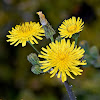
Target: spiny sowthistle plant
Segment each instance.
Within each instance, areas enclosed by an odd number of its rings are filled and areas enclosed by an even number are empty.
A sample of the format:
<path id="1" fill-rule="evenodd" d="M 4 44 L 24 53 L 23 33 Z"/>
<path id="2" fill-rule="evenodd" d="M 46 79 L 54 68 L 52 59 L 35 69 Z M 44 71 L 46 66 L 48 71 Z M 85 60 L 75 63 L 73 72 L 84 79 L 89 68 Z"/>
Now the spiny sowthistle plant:
<path id="1" fill-rule="evenodd" d="M 58 36 L 54 41 L 53 35 L 56 34 L 56 33 L 49 23 L 45 17 L 45 15 L 40 11 L 36 13 L 39 15 L 41 26 L 39 23 L 33 22 L 27 22 L 20 24 L 22 25 L 17 25 L 10 31 L 8 32 L 11 34 L 6 36 L 10 39 L 8 39 L 7 42 L 11 42 L 10 45 L 12 45 L 16 46 L 20 43 L 22 43 L 22 47 L 26 46 L 27 41 L 34 49 L 35 49 L 38 54 L 38 56 L 34 53 L 32 53 L 28 56 L 27 57 L 28 61 L 33 65 L 31 70 L 34 74 L 38 74 L 48 72 L 51 74 L 51 78 L 55 76 L 56 74 L 57 78 L 61 78 L 62 82 L 64 83 L 67 90 L 70 98 L 71 100 L 75 100 L 76 99 L 70 87 L 67 82 L 68 78 L 67 78 L 68 76 L 73 79 L 76 79 L 72 76 L 74 75 L 76 76 L 78 75 L 82 75 L 83 70 L 78 66 L 83 65 L 87 65 L 86 60 L 83 59 L 84 54 L 85 50 L 79 46 L 78 48 L 77 44 L 77 40 L 79 36 L 79 32 L 83 30 L 84 25 L 84 21 L 83 23 L 79 16 L 76 20 L 76 17 L 73 17 L 69 19 L 63 21 L 61 25 L 58 29 L 59 31 L 60 36 Z M 44 36 L 48 39 L 51 39 L 51 43 L 50 43 L 45 47 L 46 48 L 42 47 L 42 51 L 40 53 L 34 46 L 34 44 L 38 44 L 38 43 L 37 39 L 41 40 L 43 39 L 42 36 Z M 73 41 L 73 39 L 76 40 L 71 43 L 71 38 Z M 41 61 L 40 61 L 39 58 L 45 59 Z M 72 74 L 73 72 L 73 75 Z"/>

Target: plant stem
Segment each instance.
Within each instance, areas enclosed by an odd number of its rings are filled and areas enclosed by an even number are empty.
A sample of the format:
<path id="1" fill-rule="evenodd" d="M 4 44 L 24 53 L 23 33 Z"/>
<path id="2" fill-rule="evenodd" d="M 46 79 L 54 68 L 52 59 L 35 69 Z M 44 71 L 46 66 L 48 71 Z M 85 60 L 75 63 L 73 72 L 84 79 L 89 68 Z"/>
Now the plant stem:
<path id="1" fill-rule="evenodd" d="M 53 43 L 54 41 L 54 39 L 52 35 L 50 38 Z"/>
<path id="2" fill-rule="evenodd" d="M 40 54 L 40 52 L 32 45 L 34 44 L 31 44 L 28 40 L 28 42 L 37 53 Z"/>
<path id="3" fill-rule="evenodd" d="M 71 88 L 71 86 L 69 86 L 68 81 L 65 81 L 64 84 L 68 93 L 70 100 L 76 100 L 76 98 Z"/>
<path id="4" fill-rule="evenodd" d="M 75 38 L 75 45 L 77 45 L 78 38 Z"/>

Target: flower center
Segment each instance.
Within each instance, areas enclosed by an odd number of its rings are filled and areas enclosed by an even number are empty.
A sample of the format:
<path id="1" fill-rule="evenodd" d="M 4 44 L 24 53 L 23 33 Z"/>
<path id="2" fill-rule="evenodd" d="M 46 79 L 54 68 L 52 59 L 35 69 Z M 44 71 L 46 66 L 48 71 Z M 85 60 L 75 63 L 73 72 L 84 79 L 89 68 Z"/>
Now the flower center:
<path id="1" fill-rule="evenodd" d="M 63 57 L 58 58 L 62 61 L 66 58 L 64 57 Z"/>
<path id="2" fill-rule="evenodd" d="M 66 55 L 62 54 L 61 55 L 57 57 L 59 58 L 59 61 L 63 62 L 61 61 L 65 61 L 66 57 Z"/>
<path id="3" fill-rule="evenodd" d="M 67 28 L 68 32 L 72 32 L 75 31 L 77 26 L 76 25 L 72 25 Z"/>
<path id="4" fill-rule="evenodd" d="M 22 38 L 26 38 L 25 39 L 29 37 L 30 35 L 31 33 L 32 35 L 32 26 L 31 25 L 27 26 L 26 25 L 19 27 L 18 32 L 18 37 Z"/>

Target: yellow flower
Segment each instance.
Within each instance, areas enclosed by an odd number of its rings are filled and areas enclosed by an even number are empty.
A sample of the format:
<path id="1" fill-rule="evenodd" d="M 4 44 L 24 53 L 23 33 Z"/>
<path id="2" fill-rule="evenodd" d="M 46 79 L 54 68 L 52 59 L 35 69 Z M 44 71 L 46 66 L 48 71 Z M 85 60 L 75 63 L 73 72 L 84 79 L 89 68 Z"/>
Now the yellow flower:
<path id="1" fill-rule="evenodd" d="M 11 34 L 6 36 L 11 39 L 6 40 L 8 41 L 6 42 L 11 42 L 10 45 L 16 44 L 13 46 L 16 46 L 20 43 L 22 43 L 22 47 L 26 46 L 26 42 L 28 41 L 32 44 L 36 43 L 37 44 L 38 44 L 38 40 L 37 42 L 36 38 L 40 40 L 42 40 L 42 37 L 40 37 L 45 35 L 41 33 L 44 33 L 44 31 L 41 25 L 40 27 L 40 24 L 35 22 L 32 22 L 28 23 L 30 22 L 26 22 L 21 25 L 16 25 L 14 29 L 13 27 L 11 31 L 8 32 Z"/>
<path id="2" fill-rule="evenodd" d="M 84 24 L 83 26 L 84 22 L 82 22 L 82 18 L 81 20 L 79 16 L 76 22 L 76 17 L 72 17 L 72 20 L 71 18 L 67 20 L 64 20 L 62 25 L 61 23 L 61 26 L 57 29 L 61 32 L 59 32 L 61 36 L 62 37 L 69 38 L 67 37 L 71 38 L 73 34 L 77 33 L 83 30 Z"/>
<path id="3" fill-rule="evenodd" d="M 48 72 L 46 71 L 53 70 L 49 72 L 51 73 L 49 74 L 53 74 L 50 76 L 51 78 L 56 74 L 57 74 L 57 78 L 60 78 L 61 76 L 62 82 L 65 82 L 67 80 L 67 76 L 66 75 L 70 76 L 73 80 L 75 78 L 70 74 L 72 73 L 77 76 L 77 75 L 81 75 L 82 74 L 80 73 L 84 71 L 78 67 L 75 66 L 82 65 L 86 65 L 86 64 L 85 60 L 81 61 L 80 59 L 84 56 L 84 51 L 85 53 L 84 49 L 81 49 L 81 47 L 76 48 L 78 47 L 74 45 L 76 44 L 75 43 L 74 41 L 71 45 L 70 40 L 67 40 L 67 43 L 64 38 L 63 40 L 62 38 L 61 42 L 58 42 L 56 39 L 55 43 L 53 42 L 49 44 L 50 45 L 45 47 L 47 48 L 42 48 L 43 52 L 42 50 L 41 53 L 39 56 L 40 58 L 44 58 L 46 60 L 42 61 L 39 61 L 40 65 L 41 63 L 42 65 L 41 69 L 43 69 L 43 72 Z"/>

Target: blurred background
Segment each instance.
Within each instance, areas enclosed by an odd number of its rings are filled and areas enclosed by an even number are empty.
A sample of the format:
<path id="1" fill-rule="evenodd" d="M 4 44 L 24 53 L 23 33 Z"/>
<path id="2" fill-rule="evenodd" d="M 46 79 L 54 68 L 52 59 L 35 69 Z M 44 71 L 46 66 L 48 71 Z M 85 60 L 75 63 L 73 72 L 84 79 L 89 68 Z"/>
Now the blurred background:
<path id="1" fill-rule="evenodd" d="M 38 22 L 39 20 L 39 16 L 35 13 L 38 11 L 43 11 L 43 12 L 46 16 L 46 17 L 54 29 L 56 30 L 57 34 L 55 37 L 59 34 L 58 33 L 57 29 L 58 27 L 64 19 L 68 19 L 72 16 L 81 17 L 85 23 L 84 28 L 82 32 L 80 32 L 80 37 L 78 42 L 79 44 L 79 41 L 84 40 L 88 41 L 90 47 L 94 45 L 98 48 L 98 53 L 100 49 L 100 0 L 0 0 L 0 99 L 5 100 L 69 100 L 66 90 L 64 86 L 61 82 L 60 80 L 55 77 L 51 79 L 50 80 L 50 76 L 48 73 L 39 75 L 36 75 L 31 72 L 31 67 L 32 65 L 27 61 L 27 57 L 30 53 L 35 52 L 29 44 L 28 43 L 26 47 L 22 48 L 20 43 L 17 47 L 11 46 L 10 47 L 10 43 L 5 42 L 7 41 L 6 35 L 10 33 L 7 32 L 14 26 L 23 22 L 29 21 L 33 21 Z M 69 78 L 69 81 L 70 85 L 73 85 L 73 90 L 76 96 L 77 96 L 77 100 L 100 100 L 100 66 L 94 66 L 91 64 L 87 66 L 89 67 L 83 67 L 84 72 L 83 72 L 82 76 L 77 76 L 75 80 L 73 80 Z M 37 50 L 41 50 L 41 47 L 44 46 L 50 42 L 50 40 L 46 40 L 45 38 L 41 41 L 39 41 L 39 45 L 34 45 L 39 49 Z M 98 62 L 99 64 L 100 62 L 100 56 Z"/>

